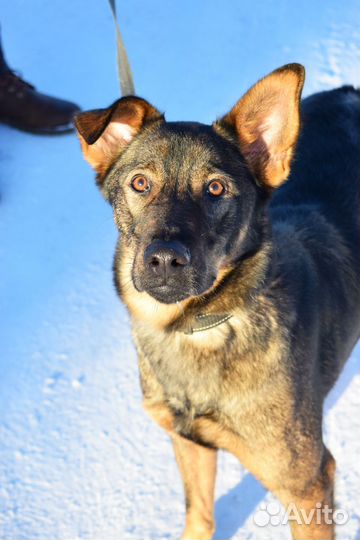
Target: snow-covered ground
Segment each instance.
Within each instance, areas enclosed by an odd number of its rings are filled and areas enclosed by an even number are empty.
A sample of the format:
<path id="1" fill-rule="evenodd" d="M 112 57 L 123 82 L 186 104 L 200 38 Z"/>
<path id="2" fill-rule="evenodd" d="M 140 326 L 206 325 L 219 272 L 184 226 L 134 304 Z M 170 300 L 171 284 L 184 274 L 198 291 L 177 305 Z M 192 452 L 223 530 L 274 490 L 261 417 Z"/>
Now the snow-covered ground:
<path id="1" fill-rule="evenodd" d="M 182 491 L 168 439 L 142 412 L 135 354 L 131 342 L 127 314 L 116 297 L 112 284 L 111 265 L 116 235 L 111 212 L 96 189 L 92 173 L 82 159 L 75 135 L 58 138 L 30 136 L 0 125 L 0 254 L 1 258 L 0 297 L 0 540 L 151 539 L 177 539 L 183 523 Z M 118 3 L 122 26 L 139 93 L 167 112 L 168 119 L 191 119 L 208 122 L 227 110 L 250 84 L 274 68 L 291 61 L 301 61 L 307 68 L 306 94 L 345 83 L 358 84 L 358 1 L 319 0 L 199 1 L 132 0 Z M 111 17 L 106 0 L 50 0 L 3 2 L 1 13 L 2 34 L 9 62 L 42 90 L 78 101 L 84 108 L 106 106 L 119 95 L 115 73 L 114 36 Z M 357 366 L 358 350 L 353 355 L 326 406 L 326 439 L 338 462 L 337 483 L 337 506 L 349 513 L 348 523 L 338 528 L 338 540 L 359 540 L 360 468 L 360 379 Z M 257 527 L 252 517 L 271 496 L 230 456 L 220 453 L 216 503 L 217 539 L 269 540 L 290 538 L 287 527 Z"/>

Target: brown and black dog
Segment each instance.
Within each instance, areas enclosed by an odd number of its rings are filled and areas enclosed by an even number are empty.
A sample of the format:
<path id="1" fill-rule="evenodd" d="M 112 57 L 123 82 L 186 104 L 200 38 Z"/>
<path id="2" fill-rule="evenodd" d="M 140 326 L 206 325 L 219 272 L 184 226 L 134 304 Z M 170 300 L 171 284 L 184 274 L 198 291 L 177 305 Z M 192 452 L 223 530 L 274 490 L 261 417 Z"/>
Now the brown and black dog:
<path id="1" fill-rule="evenodd" d="M 84 156 L 97 172 L 97 182 L 105 198 L 111 203 L 120 236 L 114 263 L 115 285 L 130 313 L 139 362 L 145 409 L 170 434 L 184 484 L 186 500 L 186 527 L 182 538 L 208 540 L 214 532 L 213 506 L 217 448 L 232 452 L 285 506 L 290 503 L 307 512 L 320 506 L 332 508 L 335 461 L 322 441 L 322 410 L 324 398 L 332 387 L 359 336 L 360 321 L 359 296 L 359 92 L 350 86 L 314 95 L 300 103 L 305 69 L 296 63 L 279 68 L 253 86 L 228 113 L 211 126 L 187 122 L 166 122 L 163 115 L 145 100 L 131 96 L 120 99 L 108 108 L 80 113 L 75 120 Z M 293 539 L 334 539 L 333 523 L 317 514 L 309 524 L 292 524 Z M 302 131 L 297 145 L 301 117 Z"/>

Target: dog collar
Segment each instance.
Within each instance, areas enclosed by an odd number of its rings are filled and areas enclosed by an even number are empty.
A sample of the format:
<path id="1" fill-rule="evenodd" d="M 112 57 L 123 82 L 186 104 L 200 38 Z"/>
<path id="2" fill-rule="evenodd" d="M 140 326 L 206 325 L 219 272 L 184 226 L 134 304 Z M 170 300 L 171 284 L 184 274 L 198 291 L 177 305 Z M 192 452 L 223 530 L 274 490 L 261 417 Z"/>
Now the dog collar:
<path id="1" fill-rule="evenodd" d="M 195 319 L 193 324 L 182 333 L 190 335 L 194 333 L 204 331 L 216 327 L 230 319 L 233 316 L 230 314 L 223 314 L 219 315 L 213 314 L 200 314 L 195 316 Z"/>

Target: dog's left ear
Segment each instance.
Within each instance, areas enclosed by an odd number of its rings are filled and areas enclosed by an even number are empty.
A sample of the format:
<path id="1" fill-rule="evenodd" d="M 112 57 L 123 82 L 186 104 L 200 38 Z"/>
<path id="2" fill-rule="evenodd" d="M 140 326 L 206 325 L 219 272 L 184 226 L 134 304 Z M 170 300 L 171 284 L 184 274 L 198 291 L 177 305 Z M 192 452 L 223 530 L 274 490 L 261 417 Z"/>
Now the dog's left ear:
<path id="1" fill-rule="evenodd" d="M 300 126 L 300 100 L 305 74 L 304 68 L 299 64 L 289 64 L 278 69 L 259 81 L 244 95 L 227 115 L 214 124 L 214 129 L 221 132 L 225 128 L 236 135 L 242 153 L 253 175 L 268 188 L 275 188 L 281 185 L 288 177 L 290 170 L 290 166 L 297 140 Z"/>
<path id="2" fill-rule="evenodd" d="M 80 141 L 84 157 L 97 172 L 100 178 L 98 180 L 101 187 L 101 178 L 116 159 L 126 148 L 145 125 L 156 120 L 163 120 L 163 115 L 145 100 L 137 97 L 130 96 L 119 99 L 108 108 L 88 111 L 77 114 L 75 118 L 75 125 Z"/>

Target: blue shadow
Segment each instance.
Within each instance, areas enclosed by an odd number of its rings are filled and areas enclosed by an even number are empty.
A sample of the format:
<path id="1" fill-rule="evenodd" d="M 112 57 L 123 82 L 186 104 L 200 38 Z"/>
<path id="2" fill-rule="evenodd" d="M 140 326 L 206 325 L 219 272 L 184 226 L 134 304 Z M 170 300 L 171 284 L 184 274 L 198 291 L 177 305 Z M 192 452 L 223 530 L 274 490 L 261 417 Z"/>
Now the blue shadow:
<path id="1" fill-rule="evenodd" d="M 216 529 L 213 540 L 226 540 L 232 537 L 254 511 L 256 507 L 266 495 L 266 491 L 258 481 L 248 472 L 239 484 L 238 484 L 224 495 L 220 497 L 216 503 L 215 508 Z"/>

